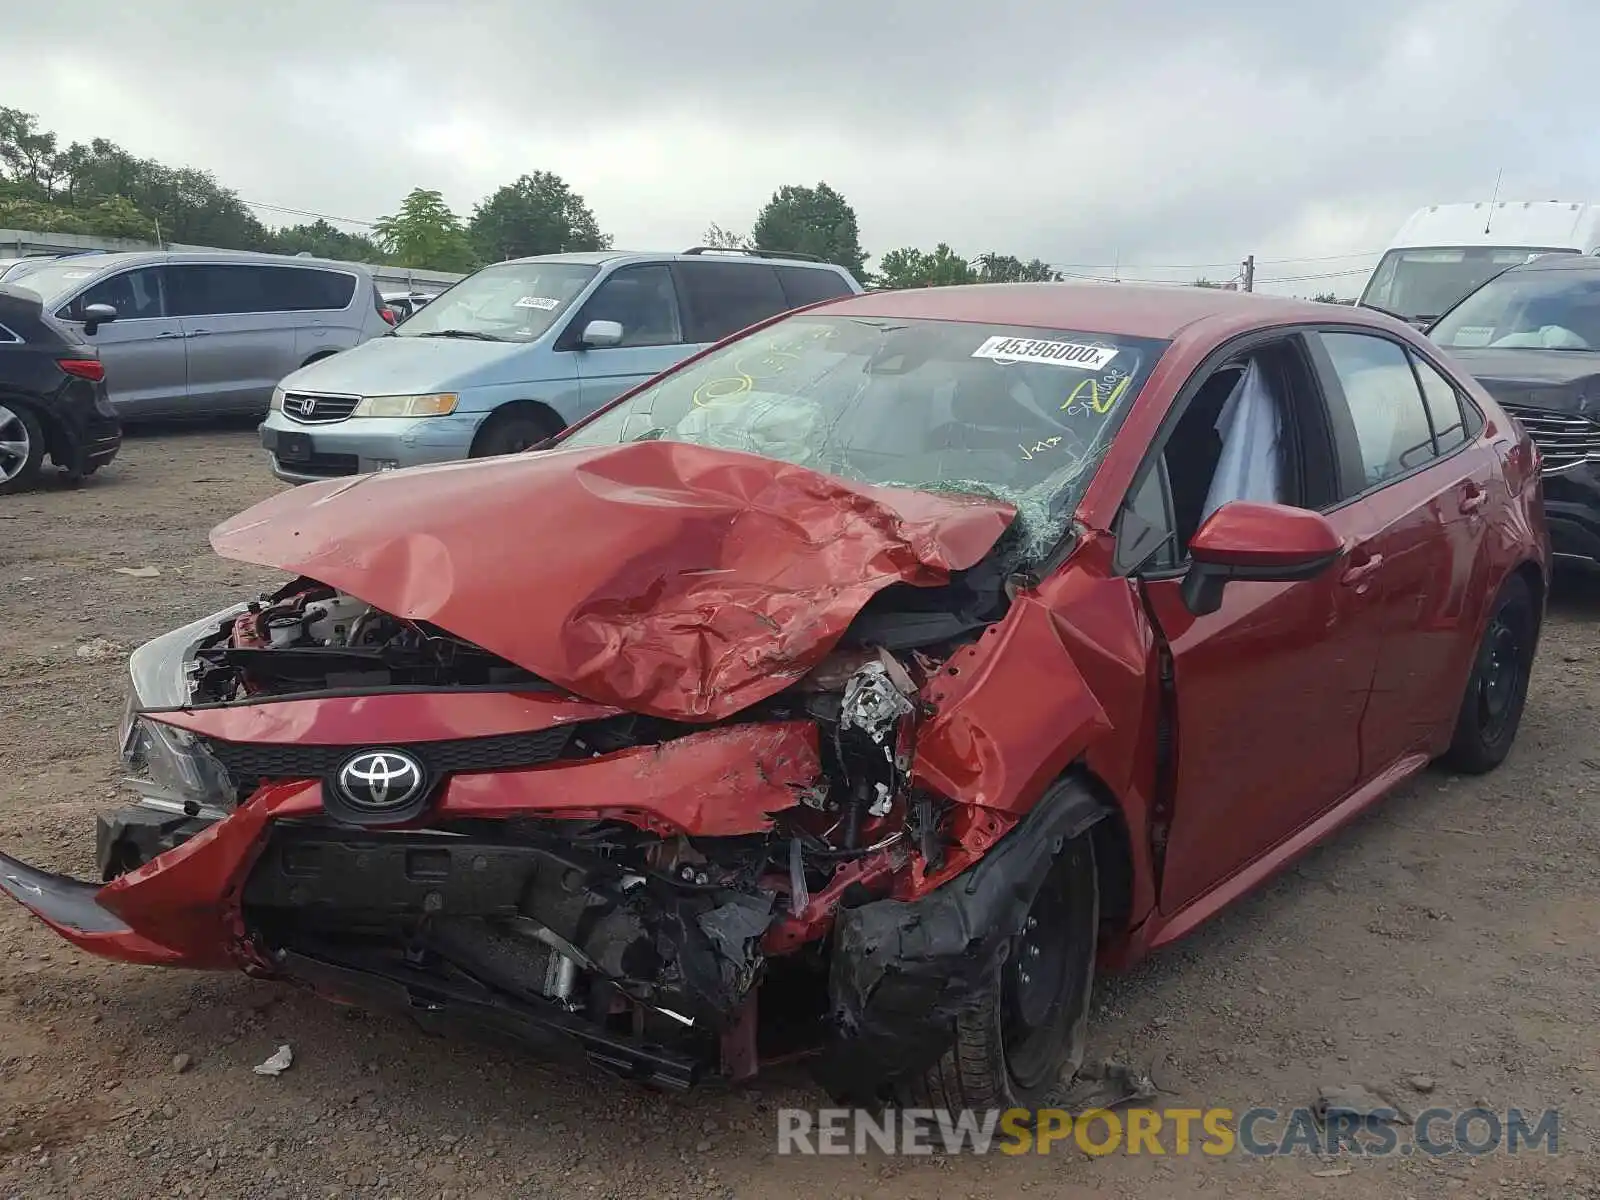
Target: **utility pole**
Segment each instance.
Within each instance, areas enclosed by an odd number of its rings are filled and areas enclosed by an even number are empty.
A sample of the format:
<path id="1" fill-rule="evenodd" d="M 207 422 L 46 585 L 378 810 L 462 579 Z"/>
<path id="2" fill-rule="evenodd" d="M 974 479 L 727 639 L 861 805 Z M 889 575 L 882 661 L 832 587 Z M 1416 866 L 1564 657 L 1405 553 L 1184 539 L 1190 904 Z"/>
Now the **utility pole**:
<path id="1" fill-rule="evenodd" d="M 1255 262 L 1254 255 L 1249 255 L 1242 264 L 1243 288 L 1244 292 L 1253 292 L 1255 270 Z"/>

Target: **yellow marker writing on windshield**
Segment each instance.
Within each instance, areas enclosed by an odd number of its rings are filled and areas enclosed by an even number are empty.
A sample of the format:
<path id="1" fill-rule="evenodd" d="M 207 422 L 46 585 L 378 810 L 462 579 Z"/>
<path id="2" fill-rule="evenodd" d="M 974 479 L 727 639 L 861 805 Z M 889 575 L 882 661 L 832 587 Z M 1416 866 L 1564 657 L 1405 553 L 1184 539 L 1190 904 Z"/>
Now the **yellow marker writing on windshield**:
<path id="1" fill-rule="evenodd" d="M 1060 407 L 1064 410 L 1071 407 L 1084 398 L 1084 390 L 1088 389 L 1087 404 L 1092 411 L 1102 415 L 1110 411 L 1126 391 L 1131 381 L 1131 375 L 1122 377 L 1106 392 L 1102 392 L 1100 380 L 1096 378 L 1086 378 L 1078 383 Z"/>
<path id="2" fill-rule="evenodd" d="M 774 349 L 763 354 L 758 358 L 733 360 L 734 374 L 709 380 L 698 387 L 691 398 L 694 405 L 703 408 L 736 405 L 744 402 L 758 379 L 767 379 L 783 373 L 790 363 L 798 359 L 798 355 L 788 351 Z M 757 365 L 754 371 L 746 364 L 751 361 Z"/>

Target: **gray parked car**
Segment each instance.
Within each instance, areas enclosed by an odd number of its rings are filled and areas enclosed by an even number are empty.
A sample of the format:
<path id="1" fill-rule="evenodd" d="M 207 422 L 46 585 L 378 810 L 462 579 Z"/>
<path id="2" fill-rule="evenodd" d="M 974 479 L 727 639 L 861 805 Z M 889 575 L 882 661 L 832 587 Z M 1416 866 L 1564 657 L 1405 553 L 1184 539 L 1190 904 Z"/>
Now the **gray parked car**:
<path id="1" fill-rule="evenodd" d="M 796 257 L 716 252 L 697 247 L 681 254 L 607 252 L 560 254 L 508 261 L 484 268 L 444 291 L 387 335 L 329 361 L 314 364 L 282 380 L 260 434 L 276 477 L 293 482 L 524 450 L 713 342 L 791 308 L 862 291 L 859 283 L 840 267 Z"/>
<path id="2" fill-rule="evenodd" d="M 390 328 L 370 272 L 360 266 L 281 256 L 215 252 L 141 252 L 68 257 L 34 268 L 13 282 L 37 294 L 55 318 L 81 326 L 87 306 L 106 303 L 116 309 L 117 320 L 101 327 L 92 339 L 104 363 L 112 404 L 123 419 L 266 413 L 276 383 L 299 367 L 350 348 Z"/>

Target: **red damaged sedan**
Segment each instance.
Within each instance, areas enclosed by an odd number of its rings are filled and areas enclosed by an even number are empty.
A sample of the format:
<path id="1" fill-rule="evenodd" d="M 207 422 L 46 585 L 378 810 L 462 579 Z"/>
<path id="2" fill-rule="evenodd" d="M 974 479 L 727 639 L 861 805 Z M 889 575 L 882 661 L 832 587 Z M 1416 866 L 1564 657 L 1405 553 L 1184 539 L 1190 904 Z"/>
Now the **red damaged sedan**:
<path id="1" fill-rule="evenodd" d="M 215 529 L 218 554 L 291 573 L 288 586 L 159 638 L 134 653 L 123 749 L 138 803 L 99 822 L 99 885 L 0 858 L 0 886 L 75 945 L 114 959 L 293 978 L 328 996 L 500 1035 L 664 1087 L 753 1075 L 761 1062 L 804 1055 L 841 1100 L 917 1095 L 944 1106 L 1038 1107 L 1080 1064 L 1092 975 L 1180 937 L 1439 757 L 1469 773 L 1493 769 L 1516 738 L 1543 614 L 1549 562 L 1537 450 L 1487 394 L 1406 325 L 1364 311 L 1178 287 L 1014 285 L 866 294 L 771 320 L 676 367 L 531 454 L 343 479 L 285 491 Z"/>

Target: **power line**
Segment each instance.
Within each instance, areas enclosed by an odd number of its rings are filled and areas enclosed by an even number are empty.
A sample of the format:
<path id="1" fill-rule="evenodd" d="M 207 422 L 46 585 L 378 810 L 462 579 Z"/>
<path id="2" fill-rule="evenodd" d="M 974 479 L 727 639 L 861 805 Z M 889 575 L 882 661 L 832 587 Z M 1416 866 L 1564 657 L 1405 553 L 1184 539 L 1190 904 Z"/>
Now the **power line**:
<path id="1" fill-rule="evenodd" d="M 1296 282 L 1345 277 L 1353 275 L 1363 275 L 1368 273 L 1368 268 L 1361 267 L 1348 270 L 1287 276 L 1261 280 L 1258 282 L 1277 283 Z"/>
<path id="2" fill-rule="evenodd" d="M 241 198 L 241 202 L 253 208 L 282 213 L 368 227 L 375 227 L 377 222 L 328 214 L 252 201 Z"/>
<path id="3" fill-rule="evenodd" d="M 1070 275 L 1075 271 L 1116 270 L 1128 269 L 1132 270 L 1185 271 L 1237 267 L 1237 260 L 1201 263 L 1173 264 L 1099 263 L 1072 263 L 1050 264 L 1054 268 Z M 1258 266 L 1342 261 L 1355 258 L 1371 258 L 1381 254 L 1382 250 L 1363 250 L 1331 255 L 1256 260 Z"/>

